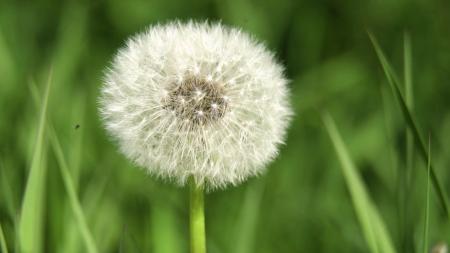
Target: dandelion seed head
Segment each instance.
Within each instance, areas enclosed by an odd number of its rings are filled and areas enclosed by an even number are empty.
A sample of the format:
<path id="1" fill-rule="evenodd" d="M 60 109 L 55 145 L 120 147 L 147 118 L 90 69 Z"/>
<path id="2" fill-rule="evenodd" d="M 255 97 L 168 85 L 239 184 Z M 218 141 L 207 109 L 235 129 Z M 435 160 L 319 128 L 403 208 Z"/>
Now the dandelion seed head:
<path id="1" fill-rule="evenodd" d="M 147 30 L 130 38 L 125 47 L 119 51 L 106 75 L 100 98 L 100 110 L 106 129 L 118 143 L 122 152 L 128 157 L 151 174 L 184 185 L 189 177 L 193 177 L 196 183 L 212 190 L 238 184 L 250 177 L 263 173 L 266 165 L 275 158 L 282 143 L 292 114 L 289 102 L 287 82 L 283 74 L 283 68 L 276 61 L 273 55 L 264 46 L 242 31 L 217 24 L 189 22 L 185 23 L 173 22 L 163 25 L 152 26 Z"/>

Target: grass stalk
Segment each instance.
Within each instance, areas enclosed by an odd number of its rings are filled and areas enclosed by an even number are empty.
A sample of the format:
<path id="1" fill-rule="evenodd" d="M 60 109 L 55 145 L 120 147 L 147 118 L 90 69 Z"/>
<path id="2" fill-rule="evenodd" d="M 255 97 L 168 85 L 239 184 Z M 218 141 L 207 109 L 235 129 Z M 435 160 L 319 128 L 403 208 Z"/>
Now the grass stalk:
<path id="1" fill-rule="evenodd" d="M 353 203 L 354 209 L 361 227 L 364 236 L 369 248 L 370 252 L 375 253 L 395 253 L 391 238 L 377 209 L 370 197 L 362 179 L 359 174 L 355 165 L 351 158 L 333 119 L 329 114 L 322 115 L 324 124 L 335 150 L 341 165 L 341 169 Z"/>
<path id="2" fill-rule="evenodd" d="M 414 164 L 414 137 L 412 131 L 405 125 L 405 164 L 404 168 L 399 168 L 399 192 L 400 196 L 399 201 L 400 207 L 400 217 L 402 230 L 401 247 L 404 252 L 411 252 L 414 246 L 412 242 L 414 228 L 411 224 L 411 217 L 409 210 L 411 198 L 409 193 L 411 188 L 412 173 Z M 404 44 L 403 46 L 404 50 L 403 54 L 404 69 L 403 73 L 404 75 L 404 83 L 405 101 L 406 105 L 411 112 L 413 111 L 413 89 L 412 66 L 412 49 L 410 36 L 405 31 L 404 38 Z"/>
<path id="3" fill-rule="evenodd" d="M 80 203 L 78 199 L 74 184 L 64 155 L 61 146 L 57 137 L 53 129 L 49 127 L 49 137 L 58 162 L 64 185 L 66 189 L 69 199 L 69 201 L 80 229 L 81 234 L 86 244 L 87 252 L 92 253 L 97 253 L 98 251 L 95 242 L 91 233 L 88 227 L 85 216 Z"/>
<path id="4" fill-rule="evenodd" d="M 382 67 L 392 91 L 398 102 L 403 115 L 405 121 L 407 125 L 413 136 L 415 147 L 418 151 L 424 161 L 428 163 L 429 155 L 425 143 L 423 140 L 419 130 L 418 124 L 407 105 L 403 94 L 400 88 L 400 82 L 398 78 L 391 65 L 385 56 L 375 37 L 369 32 L 368 34 Z M 434 169 L 432 164 L 430 164 L 430 173 L 431 181 L 436 192 L 440 203 L 447 218 L 450 219 L 450 211 L 448 203 L 448 198 L 447 194 L 442 185 L 437 174 Z"/>
<path id="5" fill-rule="evenodd" d="M 430 142 L 429 140 L 428 146 L 428 150 L 429 158 L 427 164 L 427 175 L 426 194 L 426 200 L 424 230 L 423 239 L 424 245 L 423 252 L 426 253 L 428 252 L 428 244 L 429 224 L 429 215 L 430 185 L 430 178 L 431 158 L 431 153 Z"/>
<path id="6" fill-rule="evenodd" d="M 27 180 L 25 191 L 22 204 L 18 230 L 20 250 L 22 252 L 28 252 L 39 253 L 42 249 L 42 239 L 43 233 L 45 191 L 46 187 L 45 183 L 46 179 L 46 139 L 45 133 L 48 101 L 52 79 L 52 70 L 50 70 L 43 99 L 41 100 L 39 122 L 38 129 L 29 174 Z"/>
<path id="7" fill-rule="evenodd" d="M 69 199 L 69 203 L 73 212 L 79 229 L 82 237 L 85 243 L 86 248 L 88 253 L 99 253 L 97 248 L 91 232 L 87 224 L 86 219 L 76 192 L 76 186 L 73 180 L 70 172 L 69 167 L 63 152 L 61 145 L 54 129 L 50 122 L 45 122 L 44 126 L 46 127 L 46 131 L 57 160 L 60 170 L 64 185 L 66 189 Z M 30 87 L 31 92 L 35 103 L 38 104 L 40 101 L 39 93 L 36 87 L 31 82 Z"/>
<path id="8" fill-rule="evenodd" d="M 0 246 L 1 252 L 8 253 L 7 245 L 6 242 L 3 231 L 1 224 L 0 225 Z"/>

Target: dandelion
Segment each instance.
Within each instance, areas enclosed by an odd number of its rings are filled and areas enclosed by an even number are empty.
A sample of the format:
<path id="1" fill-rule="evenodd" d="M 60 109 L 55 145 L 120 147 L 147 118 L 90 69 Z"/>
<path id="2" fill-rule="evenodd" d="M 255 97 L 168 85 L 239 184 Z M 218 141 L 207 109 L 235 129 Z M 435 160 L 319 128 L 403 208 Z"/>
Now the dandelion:
<path id="1" fill-rule="evenodd" d="M 120 50 L 107 73 L 100 100 L 102 116 L 107 130 L 118 142 L 122 152 L 130 159 L 153 175 L 184 185 L 188 182 L 192 182 L 193 198 L 198 197 L 194 192 L 199 189 L 207 189 L 212 190 L 238 184 L 253 176 L 263 173 L 266 165 L 276 157 L 279 146 L 283 141 L 291 114 L 291 110 L 288 99 L 287 81 L 284 77 L 282 68 L 267 49 L 248 35 L 239 30 L 218 24 L 188 22 L 188 23 L 173 22 L 168 24 L 151 26 L 148 30 L 129 39 L 125 47 Z"/>

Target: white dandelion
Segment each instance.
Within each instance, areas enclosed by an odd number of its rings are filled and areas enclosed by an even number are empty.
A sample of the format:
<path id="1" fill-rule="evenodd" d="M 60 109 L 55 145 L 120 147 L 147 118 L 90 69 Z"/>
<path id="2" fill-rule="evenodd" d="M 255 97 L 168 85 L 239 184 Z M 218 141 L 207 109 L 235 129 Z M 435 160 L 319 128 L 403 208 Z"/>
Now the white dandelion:
<path id="1" fill-rule="evenodd" d="M 269 162 L 275 158 L 282 143 L 290 120 L 291 112 L 288 96 L 287 81 L 283 74 L 283 67 L 278 64 L 271 53 L 261 44 L 240 30 L 216 24 L 190 22 L 186 23 L 173 22 L 168 24 L 151 26 L 148 30 L 129 39 L 125 47 L 119 51 L 106 75 L 105 82 L 101 92 L 100 109 L 107 131 L 118 141 L 121 151 L 130 159 L 153 175 L 174 181 L 181 185 L 185 184 L 189 178 L 193 178 L 196 184 L 211 189 L 222 188 L 228 185 L 236 185 L 250 177 L 262 173 Z"/>

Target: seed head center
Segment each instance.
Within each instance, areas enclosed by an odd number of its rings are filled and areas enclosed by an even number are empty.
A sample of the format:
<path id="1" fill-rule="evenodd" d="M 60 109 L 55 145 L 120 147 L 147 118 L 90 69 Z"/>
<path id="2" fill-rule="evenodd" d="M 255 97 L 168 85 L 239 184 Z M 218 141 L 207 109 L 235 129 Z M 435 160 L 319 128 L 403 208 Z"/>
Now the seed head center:
<path id="1" fill-rule="evenodd" d="M 169 92 L 165 103 L 165 107 L 175 113 L 175 115 L 181 119 L 189 121 L 195 124 L 203 125 L 210 122 L 216 121 L 221 118 L 222 118 L 227 109 L 228 103 L 225 95 L 223 86 L 219 83 L 195 77 L 189 77 L 184 79 L 181 83 L 174 84 L 172 89 Z"/>

